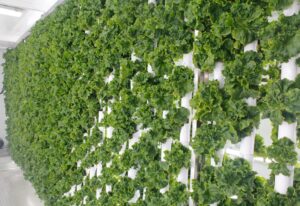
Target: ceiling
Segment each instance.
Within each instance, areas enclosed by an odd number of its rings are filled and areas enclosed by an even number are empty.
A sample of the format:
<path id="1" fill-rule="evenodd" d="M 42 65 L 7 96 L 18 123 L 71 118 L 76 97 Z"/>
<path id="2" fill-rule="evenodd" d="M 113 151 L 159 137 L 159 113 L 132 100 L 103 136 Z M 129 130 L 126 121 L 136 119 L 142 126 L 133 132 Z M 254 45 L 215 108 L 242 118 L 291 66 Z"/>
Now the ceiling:
<path id="1" fill-rule="evenodd" d="M 31 27 L 41 18 L 45 16 L 51 12 L 54 8 L 54 7 L 63 2 L 63 0 L 0 0 L 0 49 L 3 48 L 3 49 L 13 47 L 17 44 L 28 35 Z"/>

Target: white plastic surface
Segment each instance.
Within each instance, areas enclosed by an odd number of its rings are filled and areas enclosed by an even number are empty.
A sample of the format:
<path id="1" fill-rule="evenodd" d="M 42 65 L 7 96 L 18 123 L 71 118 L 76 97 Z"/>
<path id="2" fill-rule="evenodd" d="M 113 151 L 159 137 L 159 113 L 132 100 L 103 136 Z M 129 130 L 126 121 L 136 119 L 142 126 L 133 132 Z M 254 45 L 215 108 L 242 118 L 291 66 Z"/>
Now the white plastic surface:
<path id="1" fill-rule="evenodd" d="M 296 124 L 297 126 L 296 122 L 292 123 L 288 124 L 290 123 L 284 121 L 280 126 L 279 124 L 278 133 L 278 138 L 280 139 L 284 137 L 286 137 L 290 139 L 294 142 L 296 141 Z"/>
<path id="2" fill-rule="evenodd" d="M 178 176 L 177 181 L 182 183 L 186 185 L 188 184 L 188 169 L 184 167 L 183 168 L 182 167 Z"/>
<path id="3" fill-rule="evenodd" d="M 161 161 L 165 161 L 165 153 L 163 152 L 167 151 L 170 151 L 171 149 L 173 140 L 170 138 L 164 143 L 162 143 L 161 148 Z"/>
<path id="4" fill-rule="evenodd" d="M 187 67 L 191 69 L 195 69 L 196 68 L 193 62 L 193 52 L 189 52 L 191 53 L 184 54 L 182 58 L 176 61 L 175 64 L 177 66 L 183 66 Z"/>
<path id="5" fill-rule="evenodd" d="M 101 176 L 102 172 L 102 162 L 101 162 L 97 164 L 97 170 L 96 175 L 97 177 Z"/>
<path id="6" fill-rule="evenodd" d="M 181 129 L 180 134 L 180 143 L 185 146 L 187 147 L 189 146 L 190 136 L 190 125 L 191 127 L 190 123 L 186 123 Z"/>
<path id="7" fill-rule="evenodd" d="M 187 94 L 181 99 L 181 106 L 188 109 L 189 110 L 191 110 L 190 101 L 192 98 L 192 92 L 191 92 Z"/>
<path id="8" fill-rule="evenodd" d="M 289 176 L 285 176 L 281 174 L 275 176 L 275 185 L 274 187 L 275 191 L 281 194 L 286 194 L 287 192 L 288 187 L 292 186 L 293 184 L 293 180 L 292 176 L 294 175 Z M 293 167 L 289 167 L 291 173 L 293 173 L 294 170 Z"/>
<path id="9" fill-rule="evenodd" d="M 114 72 L 112 72 L 109 76 L 105 78 L 105 83 L 109 83 L 113 80 L 115 76 L 114 77 Z"/>
<path id="10" fill-rule="evenodd" d="M 160 193 L 164 194 L 166 192 L 169 190 L 169 183 L 167 186 L 161 189 L 160 188 Z"/>
<path id="11" fill-rule="evenodd" d="M 127 202 L 129 203 L 136 203 L 140 197 L 140 190 L 136 190 L 134 195 L 132 199 Z"/>
<path id="12" fill-rule="evenodd" d="M 132 167 L 132 168 L 129 169 L 128 173 L 128 177 L 132 179 L 135 179 L 138 171 L 138 169 L 136 169 Z"/>
<path id="13" fill-rule="evenodd" d="M 244 47 L 244 52 L 251 51 L 257 51 L 258 41 L 256 40 L 248 44 Z"/>
<path id="14" fill-rule="evenodd" d="M 215 162 L 214 158 L 211 158 L 211 166 L 217 167 L 221 167 L 222 165 L 222 161 L 225 153 L 225 149 L 224 148 L 219 150 L 216 152 L 217 157 L 219 158 L 219 162 Z"/>
<path id="15" fill-rule="evenodd" d="M 150 129 L 140 129 L 138 126 L 137 130 L 138 131 L 134 133 L 131 139 L 129 139 L 129 148 L 131 149 L 133 145 L 139 141 L 139 139 L 143 133 L 148 131 Z"/>
<path id="16" fill-rule="evenodd" d="M 99 187 L 96 191 L 96 199 L 99 199 L 101 195 L 102 189 L 100 188 Z"/>
<path id="17" fill-rule="evenodd" d="M 250 97 L 246 99 L 245 98 L 245 102 L 250 106 L 256 106 L 257 104 L 257 100 L 254 98 Z"/>
<path id="18" fill-rule="evenodd" d="M 131 55 L 131 61 L 133 62 L 137 61 L 141 61 L 142 59 L 136 56 L 137 55 L 133 52 Z"/>
<path id="19" fill-rule="evenodd" d="M 281 64 L 281 79 L 295 80 L 297 73 L 296 59 L 297 58 L 291 58 L 289 61 Z"/>
<path id="20" fill-rule="evenodd" d="M 152 4 L 150 3 L 155 4 L 156 4 L 156 0 L 148 0 L 148 4 Z"/>
<path id="21" fill-rule="evenodd" d="M 112 185 L 106 185 L 106 186 L 105 190 L 107 194 L 108 193 L 112 191 Z"/>
<path id="22" fill-rule="evenodd" d="M 300 2 L 297 0 L 295 0 L 291 6 L 283 10 L 283 14 L 286 16 L 291 16 L 299 13 L 300 7 Z"/>
<path id="23" fill-rule="evenodd" d="M 241 157 L 245 159 L 252 165 L 253 161 L 254 152 L 255 138 L 255 129 L 254 129 L 250 136 L 248 136 L 242 139 L 240 149 Z"/>
<path id="24" fill-rule="evenodd" d="M 153 70 L 151 65 L 148 64 L 147 69 L 148 73 L 155 75 L 153 74 L 155 74 Z"/>
<path id="25" fill-rule="evenodd" d="M 114 129 L 114 128 L 110 126 L 110 128 L 109 126 L 106 130 L 106 137 L 108 138 L 112 138 L 113 133 Z"/>
<path id="26" fill-rule="evenodd" d="M 224 69 L 224 64 L 221 62 L 217 62 L 213 72 L 214 80 L 220 81 L 219 82 L 221 88 L 224 87 L 225 81 L 225 79 L 222 73 L 222 72 Z"/>

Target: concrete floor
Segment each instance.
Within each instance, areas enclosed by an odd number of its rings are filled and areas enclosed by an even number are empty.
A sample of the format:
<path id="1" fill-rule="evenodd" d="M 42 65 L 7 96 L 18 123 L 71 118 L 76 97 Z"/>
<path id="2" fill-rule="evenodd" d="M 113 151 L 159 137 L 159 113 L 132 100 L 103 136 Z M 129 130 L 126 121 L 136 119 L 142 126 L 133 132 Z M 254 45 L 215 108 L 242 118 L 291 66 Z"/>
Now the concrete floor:
<path id="1" fill-rule="evenodd" d="M 11 159 L 9 156 L 0 157 L 0 206 L 43 206 L 43 204 L 36 194 L 30 182 L 29 182 L 24 179 L 22 171 L 18 167 Z"/>

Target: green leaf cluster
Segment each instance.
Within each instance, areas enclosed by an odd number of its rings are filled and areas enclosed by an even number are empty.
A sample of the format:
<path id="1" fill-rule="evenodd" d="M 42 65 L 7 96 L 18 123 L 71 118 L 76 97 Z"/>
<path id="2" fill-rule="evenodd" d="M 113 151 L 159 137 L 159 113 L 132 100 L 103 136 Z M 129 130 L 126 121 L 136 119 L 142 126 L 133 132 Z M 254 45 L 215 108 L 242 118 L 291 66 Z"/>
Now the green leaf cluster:
<path id="1" fill-rule="evenodd" d="M 157 0 L 155 4 L 148 4 L 147 0 L 68 0 L 45 19 L 38 22 L 27 39 L 5 54 L 4 74 L 5 100 L 7 116 L 7 129 L 10 151 L 13 158 L 23 170 L 26 178 L 31 181 L 39 196 L 50 206 L 83 205 L 83 199 L 86 205 L 127 205 L 136 192 L 140 192 L 140 197 L 134 205 L 149 206 L 186 205 L 191 195 L 199 206 L 217 202 L 221 205 L 299 205 L 299 182 L 297 178 L 294 187 L 290 188 L 287 196 L 278 195 L 265 180 L 256 176 L 247 162 L 241 159 L 225 159 L 223 167 L 212 167 L 206 164 L 228 140 L 234 143 L 249 135 L 259 122 L 261 113 L 277 126 L 283 121 L 297 121 L 299 127 L 300 76 L 295 82 L 280 79 L 279 63 L 285 61 L 299 53 L 299 14 L 288 17 L 281 15 L 278 21 L 269 23 L 267 18 L 274 9 L 281 9 L 290 4 L 291 0 L 254 1 L 242 0 L 229 1 L 221 0 Z M 217 81 L 201 83 L 191 102 L 192 110 L 188 110 L 180 105 L 181 98 L 194 90 L 194 74 L 190 68 L 175 65 L 176 61 L 192 51 L 195 65 L 207 74 L 212 71 L 218 61 L 223 61 L 225 82 L 223 89 Z M 278 172 L 286 173 L 286 163 L 294 164 L 296 160 L 292 142 L 283 138 L 267 149 L 269 156 L 277 162 L 271 165 Z M 199 177 L 193 184 L 194 191 L 190 193 L 188 186 L 178 182 L 177 177 L 181 167 L 189 168 L 192 148 L 195 152 L 200 166 Z M 195 138 L 191 142 L 191 148 L 185 148 L 179 141 L 181 127 L 188 122 L 191 111 L 195 114 L 198 126 Z M 166 152 L 165 161 L 161 161 L 161 144 L 171 137 L 173 142 L 172 149 Z M 258 38 L 258 52 L 244 52 L 244 46 Z M 100 162 L 102 166 L 101 174 L 90 178 L 87 169 L 97 166 Z M 74 184 L 81 187 L 73 196 L 64 196 Z M 257 98 L 258 107 L 250 106 L 244 100 L 250 97 Z M 255 148 L 258 153 L 265 153 L 258 137 Z M 131 168 L 137 171 L 135 178 L 127 176 Z M 105 113 L 103 120 L 98 122 L 98 111 Z M 132 136 L 139 134 L 138 141 L 131 145 Z M 102 194 L 97 200 L 96 191 L 100 189 Z M 167 186 L 169 190 L 164 193 L 159 191 Z M 109 127 L 114 129 L 108 138 Z M 111 191 L 106 191 L 107 186 L 111 186 Z M 138 58 L 134 61 L 133 54 Z M 154 72 L 149 72 L 150 66 Z M 264 69 L 267 64 L 269 69 Z"/>

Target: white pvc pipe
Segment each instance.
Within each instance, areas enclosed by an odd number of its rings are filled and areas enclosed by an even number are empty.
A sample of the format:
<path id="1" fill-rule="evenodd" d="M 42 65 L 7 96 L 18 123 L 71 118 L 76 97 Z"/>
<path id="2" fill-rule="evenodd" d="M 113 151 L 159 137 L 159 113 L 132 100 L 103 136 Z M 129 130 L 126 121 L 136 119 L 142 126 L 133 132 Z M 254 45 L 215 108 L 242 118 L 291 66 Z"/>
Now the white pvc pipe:
<path id="1" fill-rule="evenodd" d="M 124 154 L 126 150 L 127 142 L 123 143 L 123 144 L 120 151 L 119 150 L 119 155 L 120 155 Z"/>
<path id="2" fill-rule="evenodd" d="M 93 166 L 92 166 L 89 171 L 89 178 L 91 179 L 95 176 L 96 176 L 97 165 Z"/>
<path id="3" fill-rule="evenodd" d="M 245 102 L 249 105 L 247 106 L 256 106 L 257 104 L 257 102 L 255 98 L 250 97 L 246 99 L 245 98 Z"/>
<path id="4" fill-rule="evenodd" d="M 132 51 L 131 57 L 131 61 L 134 62 L 138 61 L 142 61 L 142 59 L 136 56 L 137 55 L 133 52 Z"/>
<path id="5" fill-rule="evenodd" d="M 251 51 L 257 51 L 258 41 L 256 40 L 248 44 L 244 47 L 244 52 Z"/>
<path id="6" fill-rule="evenodd" d="M 192 147 L 191 150 L 191 167 L 190 176 L 191 180 L 196 179 L 198 174 L 196 160 L 196 155 Z M 200 75 L 200 70 L 198 69 L 194 69 L 194 95 L 196 94 L 198 90 L 198 86 Z M 197 126 L 197 120 L 193 119 L 192 122 L 192 133 L 191 137 L 192 139 L 196 136 Z M 190 197 L 189 204 L 190 206 L 195 205 Z M 192 186 L 192 181 L 190 181 L 190 190 L 192 193 L 193 189 L 192 191 L 193 184 Z M 195 114 L 195 110 L 192 110 L 192 115 L 194 118 Z"/>
<path id="7" fill-rule="evenodd" d="M 99 111 L 98 120 L 99 123 L 101 123 L 104 117 L 104 112 L 103 111 Z"/>
<path id="8" fill-rule="evenodd" d="M 286 176 L 280 173 L 280 174 L 275 176 L 275 183 L 274 187 L 275 191 L 281 194 L 286 194 L 288 189 L 288 187 L 292 187 L 293 185 L 293 179 L 294 167 L 292 166 L 288 166 L 289 172 L 290 172 L 290 176 Z"/>
<path id="9" fill-rule="evenodd" d="M 150 130 L 149 128 L 143 129 L 141 129 L 141 125 L 138 125 L 137 130 L 138 131 L 134 133 L 131 139 L 130 138 L 128 143 L 129 145 L 129 149 L 132 149 L 132 147 L 135 143 L 139 142 L 139 140 L 143 133 L 144 133 Z"/>
<path id="10" fill-rule="evenodd" d="M 147 67 L 147 72 L 154 75 L 156 74 L 154 72 L 151 65 L 149 63 Z"/>
<path id="11" fill-rule="evenodd" d="M 106 129 L 106 134 L 107 138 L 112 138 L 114 128 L 110 126 Z"/>
<path id="12" fill-rule="evenodd" d="M 252 165 L 253 163 L 254 152 L 255 138 L 255 134 L 256 132 L 254 127 L 253 130 L 249 136 L 243 138 L 241 142 L 240 149 L 241 157 L 245 159 Z M 256 106 L 256 99 L 250 97 L 250 98 L 245 99 L 246 103 L 250 106 Z"/>
<path id="13" fill-rule="evenodd" d="M 177 181 L 182 183 L 183 184 L 188 185 L 188 168 L 183 167 L 183 169 L 182 167 L 178 176 Z"/>
<path id="14" fill-rule="evenodd" d="M 182 55 L 184 56 L 182 58 L 177 60 L 175 63 L 176 66 L 182 66 L 187 67 L 193 70 L 197 68 L 196 67 L 193 62 L 193 52 L 188 53 Z"/>
<path id="15" fill-rule="evenodd" d="M 170 137 L 165 143 L 162 143 L 161 148 L 161 161 L 166 161 L 165 158 L 165 151 L 169 151 L 171 150 L 172 142 L 173 141 Z"/>
<path id="16" fill-rule="evenodd" d="M 196 155 L 194 151 L 192 149 L 191 154 L 191 172 L 190 176 L 191 174 L 191 179 L 196 179 L 198 174 L 196 160 Z M 190 187 L 191 189 L 192 187 L 192 182 L 191 180 Z"/>
<path id="17" fill-rule="evenodd" d="M 281 194 L 286 194 L 287 192 L 288 187 L 292 187 L 293 186 L 294 166 L 289 165 L 288 167 L 290 174 L 290 176 L 285 176 L 281 174 L 275 176 L 275 185 L 274 187 L 276 192 L 280 193 Z M 278 133 L 278 139 L 280 139 L 286 137 L 290 139 L 294 142 L 296 141 L 296 122 L 290 124 L 284 121 L 280 126 L 279 124 Z"/>
<path id="18" fill-rule="evenodd" d="M 290 176 L 285 176 L 281 174 L 275 176 L 275 183 L 274 187 L 275 191 L 281 194 L 286 194 L 287 192 L 288 187 L 293 186 L 293 181 L 294 167 L 291 165 L 289 165 L 288 168 L 290 172 Z M 296 58 L 292 58 L 286 63 L 282 63 L 281 66 L 281 79 L 295 80 L 297 74 L 297 70 L 296 61 L 295 63 Z M 278 133 L 278 139 L 280 139 L 284 137 L 286 137 L 290 139 L 294 142 L 296 141 L 296 122 L 290 124 L 284 121 L 280 126 L 279 124 Z"/>
<path id="19" fill-rule="evenodd" d="M 105 187 L 106 193 L 108 193 L 112 191 L 112 185 L 106 185 L 106 189 Z"/>
<path id="20" fill-rule="evenodd" d="M 136 203 L 140 197 L 140 190 L 136 190 L 134 195 L 132 199 L 128 201 L 129 204 Z"/>
<path id="21" fill-rule="evenodd" d="M 164 110 L 163 113 L 162 117 L 163 115 L 163 119 L 166 119 L 169 112 L 168 110 Z"/>
<path id="22" fill-rule="evenodd" d="M 295 0 L 291 6 L 283 10 L 283 14 L 286 16 L 290 16 L 298 14 L 300 10 L 300 2 L 297 0 Z"/>
<path id="23" fill-rule="evenodd" d="M 189 118 L 189 122 L 185 124 L 184 125 L 181 129 L 180 134 L 180 143 L 185 146 L 189 148 L 190 136 L 191 122 L 191 118 Z M 177 181 L 187 185 L 188 183 L 188 169 L 183 167 L 183 169 L 182 167 L 178 176 Z M 192 92 L 191 92 L 187 94 L 181 99 L 181 106 L 187 108 L 191 113 L 191 108 L 189 104 L 189 103 L 192 98 Z"/>
<path id="24" fill-rule="evenodd" d="M 190 114 L 189 118 L 188 123 L 184 124 L 185 125 L 181 128 L 180 135 L 180 143 L 186 147 L 189 147 L 191 133 L 192 117 L 192 110 L 190 104 L 193 94 L 193 92 L 188 92 L 181 100 L 181 107 L 183 107 L 189 110 Z M 184 66 L 189 68 L 193 70 L 197 67 L 193 64 L 193 52 L 189 52 L 191 53 L 184 54 L 182 59 L 177 60 L 175 63 L 176 66 Z M 188 180 L 189 168 L 183 168 L 185 167 L 181 168 L 181 169 L 177 179 L 177 181 L 182 183 L 188 186 Z"/>
<path id="25" fill-rule="evenodd" d="M 295 80 L 295 79 L 297 75 L 297 71 L 296 58 L 291 58 L 289 61 L 281 64 L 281 79 Z"/>
<path id="26" fill-rule="evenodd" d="M 283 16 L 291 16 L 299 13 L 300 9 L 300 2 L 297 0 L 295 0 L 292 5 L 285 9 L 284 9 L 282 13 L 285 15 Z M 281 12 L 279 11 L 272 11 L 272 16 L 268 17 L 268 22 L 277 21 L 278 21 L 279 17 Z"/>
<path id="27" fill-rule="evenodd" d="M 279 125 L 278 132 L 278 139 L 282 139 L 282 138 L 286 137 L 290 139 L 294 142 L 296 142 L 296 129 L 297 125 L 296 122 L 292 123 L 290 123 L 283 121 L 281 125 Z"/>
<path id="28" fill-rule="evenodd" d="M 220 87 L 221 88 L 223 88 L 225 83 L 225 79 L 222 73 L 222 72 L 224 69 L 224 64 L 221 62 L 217 62 L 213 72 L 213 76 L 214 80 L 215 80 L 219 81 Z"/>
<path id="29" fill-rule="evenodd" d="M 241 157 L 245 159 L 252 165 L 253 163 L 254 152 L 255 138 L 255 128 L 253 128 L 253 130 L 250 135 L 243 138 L 240 145 L 240 149 Z M 244 52 L 251 51 L 257 52 L 258 42 L 257 40 L 254 41 L 248 44 L 244 47 Z M 257 104 L 256 99 L 250 97 L 244 100 L 250 106 L 256 106 Z"/>
<path id="30" fill-rule="evenodd" d="M 254 154 L 255 136 L 255 129 L 253 129 L 252 133 L 248 136 L 242 139 L 241 143 L 240 148 L 241 157 L 245 159 L 252 165 L 253 163 Z"/>
<path id="31" fill-rule="evenodd" d="M 181 144 L 182 144 L 187 147 L 189 146 L 190 138 L 191 120 L 191 116 L 190 114 L 189 122 L 185 124 L 184 125 L 181 129 L 180 134 L 180 140 Z M 181 99 L 181 106 L 188 109 L 190 112 L 191 115 L 191 108 L 189 103 L 192 98 L 192 92 L 191 92 L 187 94 Z"/>
<path id="32" fill-rule="evenodd" d="M 213 80 L 217 80 L 219 83 L 219 87 L 222 88 L 224 87 L 225 82 L 225 78 L 222 73 L 222 72 L 224 69 L 224 64 L 221 62 L 217 62 L 214 69 L 213 74 Z M 222 166 L 222 160 L 225 153 L 225 149 L 221 149 L 217 151 L 216 152 L 219 159 L 219 161 L 217 164 L 214 159 L 215 158 L 211 158 L 211 165 L 214 166 Z M 217 206 L 218 204 L 218 202 L 210 204 L 210 206 Z"/>
<path id="33" fill-rule="evenodd" d="M 188 147 L 189 145 L 189 144 L 190 138 L 189 140 L 190 134 L 190 125 L 191 127 L 190 123 L 186 123 L 181 129 L 180 134 L 180 143 L 185 146 Z"/>
<path id="34" fill-rule="evenodd" d="M 112 72 L 109 76 L 105 78 L 105 83 L 109 83 L 113 80 L 115 76 L 114 77 L 114 72 Z"/>
<path id="35" fill-rule="evenodd" d="M 148 0 L 148 4 L 156 4 L 156 0 Z"/>
<path id="36" fill-rule="evenodd" d="M 160 188 L 160 193 L 164 194 L 165 193 L 169 190 L 169 183 L 167 186 L 161 189 Z"/>
<path id="37" fill-rule="evenodd" d="M 102 162 L 101 162 L 97 164 L 97 169 L 96 176 L 98 177 L 102 175 Z"/>
<path id="38" fill-rule="evenodd" d="M 190 187 L 189 191 L 192 192 L 193 192 L 193 187 L 192 180 L 196 179 L 198 175 L 197 165 L 196 160 L 196 155 L 192 147 L 190 147 L 191 155 L 191 160 L 190 175 L 190 179 L 191 179 L 189 187 Z M 200 77 L 200 69 L 196 68 L 193 69 L 194 73 L 194 88 L 193 95 L 197 95 L 196 94 L 198 90 L 198 86 Z M 197 120 L 193 119 L 191 125 L 192 123 L 192 131 L 191 138 L 193 138 L 196 136 L 197 126 Z M 192 197 L 189 197 L 189 206 L 194 206 L 196 205 Z M 192 109 L 192 117 L 196 116 L 195 115 L 195 110 Z M 199 31 L 195 30 L 195 36 L 198 36 Z"/>
<path id="39" fill-rule="evenodd" d="M 222 161 L 225 154 L 225 149 L 223 149 L 225 148 L 221 149 L 217 151 L 216 150 L 216 154 L 219 159 L 219 161 L 217 162 L 215 162 L 214 158 L 211 158 L 211 166 L 217 167 L 221 167 L 222 165 Z"/>
<path id="40" fill-rule="evenodd" d="M 225 79 L 222 73 L 222 72 L 224 69 L 224 64 L 221 62 L 217 62 L 214 69 L 213 74 L 213 79 L 218 81 L 219 83 L 220 88 L 223 88 L 225 83 Z M 221 149 L 217 151 L 216 152 L 216 153 L 219 159 L 219 162 L 216 163 L 214 159 L 215 158 L 211 158 L 211 165 L 214 166 L 221 166 L 222 164 L 222 160 L 225 153 L 225 149 Z"/>
<path id="41" fill-rule="evenodd" d="M 132 179 L 135 179 L 138 171 L 138 169 L 136 169 L 133 167 L 131 167 L 128 171 L 128 177 Z"/>
<path id="42" fill-rule="evenodd" d="M 102 190 L 102 188 L 97 188 L 96 193 L 96 199 L 98 200 L 100 198 Z"/>

